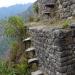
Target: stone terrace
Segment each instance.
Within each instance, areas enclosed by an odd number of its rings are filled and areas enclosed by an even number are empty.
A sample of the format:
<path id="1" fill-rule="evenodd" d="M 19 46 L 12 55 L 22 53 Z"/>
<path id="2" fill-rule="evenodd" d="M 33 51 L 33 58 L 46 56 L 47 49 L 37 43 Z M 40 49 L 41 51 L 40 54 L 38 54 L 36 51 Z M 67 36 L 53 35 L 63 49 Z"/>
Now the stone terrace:
<path id="1" fill-rule="evenodd" d="M 70 29 L 72 28 L 67 29 L 53 28 L 41 28 L 43 27 L 39 28 L 39 27 L 37 28 L 31 28 L 30 30 L 32 38 L 32 43 L 35 48 L 36 55 L 39 60 L 39 66 L 41 70 L 43 70 L 44 73 L 45 71 L 45 75 L 75 75 L 75 29 Z"/>

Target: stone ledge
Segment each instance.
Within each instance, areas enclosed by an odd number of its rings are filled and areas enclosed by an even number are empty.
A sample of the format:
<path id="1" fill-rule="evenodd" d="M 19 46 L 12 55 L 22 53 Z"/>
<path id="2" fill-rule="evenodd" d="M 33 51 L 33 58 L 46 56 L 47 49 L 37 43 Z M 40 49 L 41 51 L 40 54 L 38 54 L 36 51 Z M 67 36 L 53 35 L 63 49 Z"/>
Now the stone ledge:
<path id="1" fill-rule="evenodd" d="M 34 63 L 38 63 L 38 58 L 31 58 L 33 59 L 29 59 L 28 62 L 30 64 Z"/>
<path id="2" fill-rule="evenodd" d="M 34 51 L 36 49 L 33 47 L 26 49 L 26 52 Z"/>
<path id="3" fill-rule="evenodd" d="M 31 75 L 43 75 L 43 72 L 40 70 L 34 72 L 32 72 Z"/>
<path id="4" fill-rule="evenodd" d="M 30 41 L 31 41 L 31 37 L 29 37 L 25 39 L 24 38 L 23 42 Z"/>

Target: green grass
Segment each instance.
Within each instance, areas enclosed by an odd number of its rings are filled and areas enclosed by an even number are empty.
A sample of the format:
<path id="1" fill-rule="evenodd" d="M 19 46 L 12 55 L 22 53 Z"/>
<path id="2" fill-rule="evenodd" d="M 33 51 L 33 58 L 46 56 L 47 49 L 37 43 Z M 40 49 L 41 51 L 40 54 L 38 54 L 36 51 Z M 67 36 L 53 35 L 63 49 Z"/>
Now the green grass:
<path id="1" fill-rule="evenodd" d="M 30 75 L 30 69 L 29 71 L 27 63 L 23 63 L 12 65 L 14 64 L 7 65 L 9 64 L 5 61 L 1 60 L 0 63 L 0 75 Z M 14 67 L 13 68 L 13 66 L 14 66 Z"/>
<path id="2" fill-rule="evenodd" d="M 7 66 L 5 62 L 4 61 L 0 61 L 0 75 L 17 75 L 15 73 L 15 69 L 12 68 Z"/>

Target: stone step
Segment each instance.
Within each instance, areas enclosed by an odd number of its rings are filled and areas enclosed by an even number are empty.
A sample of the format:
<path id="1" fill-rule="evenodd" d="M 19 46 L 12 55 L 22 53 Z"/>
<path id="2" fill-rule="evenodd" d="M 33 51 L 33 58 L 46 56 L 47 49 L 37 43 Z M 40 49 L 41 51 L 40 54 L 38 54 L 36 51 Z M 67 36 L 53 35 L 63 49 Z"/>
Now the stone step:
<path id="1" fill-rule="evenodd" d="M 24 38 L 23 42 L 30 41 L 31 41 L 31 37 L 29 37 L 25 39 Z"/>
<path id="2" fill-rule="evenodd" d="M 29 47 L 31 48 L 26 49 L 26 52 L 34 51 L 36 49 L 33 47 Z"/>
<path id="3" fill-rule="evenodd" d="M 37 71 L 31 73 L 31 75 L 44 75 L 42 71 L 41 70 L 37 70 Z"/>
<path id="4" fill-rule="evenodd" d="M 28 64 L 37 63 L 38 65 L 38 58 L 33 58 L 28 60 Z"/>

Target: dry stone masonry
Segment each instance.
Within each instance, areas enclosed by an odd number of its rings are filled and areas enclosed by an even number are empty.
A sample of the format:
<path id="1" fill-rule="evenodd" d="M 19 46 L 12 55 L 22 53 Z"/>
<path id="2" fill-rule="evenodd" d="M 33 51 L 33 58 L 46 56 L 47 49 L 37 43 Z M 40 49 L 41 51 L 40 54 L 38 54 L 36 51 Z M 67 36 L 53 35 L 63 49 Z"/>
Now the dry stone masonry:
<path id="1" fill-rule="evenodd" d="M 38 61 L 39 63 L 38 58 L 34 58 L 36 57 L 35 54 L 35 49 L 36 48 L 32 47 L 31 42 L 30 44 L 31 38 L 29 37 L 23 40 L 23 41 L 25 44 L 25 49 L 26 57 L 28 61 L 30 72 L 31 70 L 31 75 L 43 75 L 43 72 L 40 70 L 38 70 L 38 63 L 39 65 Z M 30 46 L 31 46 L 31 47 L 30 48 Z"/>
<path id="2" fill-rule="evenodd" d="M 39 9 L 39 14 L 40 16 L 48 19 L 56 17 L 59 18 L 69 18 L 67 17 L 75 16 L 75 0 L 37 0 L 38 5 Z"/>
<path id="3" fill-rule="evenodd" d="M 41 70 L 43 70 L 44 73 L 45 71 L 45 75 L 75 75 L 75 29 L 70 29 L 72 28 L 67 29 L 53 28 L 43 28 L 39 29 L 35 28 L 34 28 L 30 29 L 30 31 L 31 32 L 33 47 L 34 45 L 36 52 L 35 50 L 36 54 L 36 55 L 39 61 L 39 66 Z M 62 0 L 60 1 L 64 1 L 64 2 L 68 0 Z"/>

